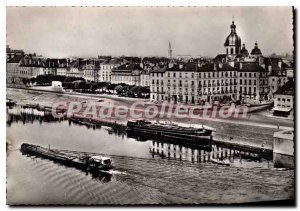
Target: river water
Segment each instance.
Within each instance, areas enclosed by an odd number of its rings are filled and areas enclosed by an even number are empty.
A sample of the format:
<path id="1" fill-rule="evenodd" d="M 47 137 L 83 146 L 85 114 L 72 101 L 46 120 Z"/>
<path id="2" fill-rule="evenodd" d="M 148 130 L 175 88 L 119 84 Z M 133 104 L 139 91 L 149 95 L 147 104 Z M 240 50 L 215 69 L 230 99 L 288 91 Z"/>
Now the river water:
<path id="1" fill-rule="evenodd" d="M 161 201 L 155 194 L 149 194 L 144 187 L 132 183 L 134 175 L 129 176 L 129 163 L 135 163 L 132 165 L 139 165 L 140 171 L 148 169 L 152 161 L 158 163 L 163 162 L 163 165 L 168 166 L 168 162 L 174 160 L 183 161 L 183 166 L 187 166 L 192 169 L 200 163 L 207 165 L 208 169 L 212 167 L 211 160 L 221 158 L 229 161 L 234 168 L 258 168 L 267 169 L 273 166 L 271 161 L 260 157 L 254 153 L 242 152 L 232 149 L 225 149 L 215 145 L 208 151 L 204 149 L 187 146 L 182 146 L 161 142 L 157 140 L 144 140 L 127 137 L 126 133 L 115 131 L 105 126 L 96 129 L 82 125 L 78 125 L 67 120 L 58 120 L 53 118 L 51 114 L 33 109 L 26 109 L 19 107 L 7 108 L 7 139 L 11 144 L 7 159 L 7 199 L 9 204 L 129 204 L 133 203 L 150 204 Z M 91 175 L 76 169 L 63 166 L 50 161 L 26 156 L 21 154 L 19 150 L 22 143 L 29 143 L 52 148 L 104 154 L 112 156 L 115 168 L 110 175 Z M 212 168 L 218 168 L 217 164 Z"/>

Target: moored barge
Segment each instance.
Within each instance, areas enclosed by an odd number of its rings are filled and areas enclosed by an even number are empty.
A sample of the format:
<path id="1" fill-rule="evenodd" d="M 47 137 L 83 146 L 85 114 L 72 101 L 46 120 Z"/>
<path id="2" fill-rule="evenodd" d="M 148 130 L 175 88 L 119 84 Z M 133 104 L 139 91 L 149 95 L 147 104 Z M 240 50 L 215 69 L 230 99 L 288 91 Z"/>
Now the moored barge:
<path id="1" fill-rule="evenodd" d="M 131 133 L 137 135 L 142 135 L 142 136 L 155 139 L 173 141 L 179 143 L 186 143 L 204 145 L 211 145 L 212 139 L 212 133 L 216 131 L 215 129 L 204 125 L 198 128 L 192 127 L 179 126 L 179 125 L 171 123 L 152 123 L 148 121 L 142 120 L 131 120 L 127 122 L 127 133 Z"/>
<path id="2" fill-rule="evenodd" d="M 24 142 L 21 146 L 20 150 L 22 154 L 39 157 L 51 160 L 65 165 L 68 166 L 74 167 L 83 170 L 92 172 L 103 171 L 109 171 L 112 167 L 112 162 L 111 158 L 107 157 L 99 156 L 89 156 L 89 155 L 85 153 L 77 154 L 68 153 L 67 151 L 63 150 L 53 150 L 49 148 L 45 148 L 37 145 L 33 145 L 25 143 Z"/>

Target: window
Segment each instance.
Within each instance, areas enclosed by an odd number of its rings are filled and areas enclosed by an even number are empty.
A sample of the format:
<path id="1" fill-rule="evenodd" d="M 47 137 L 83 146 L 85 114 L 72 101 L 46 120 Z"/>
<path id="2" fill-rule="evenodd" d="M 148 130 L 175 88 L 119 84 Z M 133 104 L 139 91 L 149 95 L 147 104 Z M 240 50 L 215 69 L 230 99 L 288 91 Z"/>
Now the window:
<path id="1" fill-rule="evenodd" d="M 281 101 L 281 98 L 278 98 L 278 101 Z"/>
<path id="2" fill-rule="evenodd" d="M 254 80 L 254 85 L 256 85 L 256 80 Z"/>
<path id="3" fill-rule="evenodd" d="M 251 85 L 251 80 L 249 80 L 249 85 Z"/>
<path id="4" fill-rule="evenodd" d="M 173 73 L 173 77 L 176 77 L 176 73 Z"/>
<path id="5" fill-rule="evenodd" d="M 242 73 L 240 73 L 240 77 L 242 77 Z"/>
<path id="6" fill-rule="evenodd" d="M 194 78 L 194 73 L 192 73 L 192 78 Z"/>
<path id="7" fill-rule="evenodd" d="M 240 84 L 242 84 L 242 79 L 240 79 Z"/>
<path id="8" fill-rule="evenodd" d="M 231 54 L 233 54 L 233 48 L 231 48 Z"/>

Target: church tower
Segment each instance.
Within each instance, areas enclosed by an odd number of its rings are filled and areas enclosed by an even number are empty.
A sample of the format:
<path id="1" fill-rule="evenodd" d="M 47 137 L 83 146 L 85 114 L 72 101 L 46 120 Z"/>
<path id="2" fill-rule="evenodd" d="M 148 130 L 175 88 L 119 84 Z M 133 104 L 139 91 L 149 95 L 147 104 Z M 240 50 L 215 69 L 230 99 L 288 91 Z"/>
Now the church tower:
<path id="1" fill-rule="evenodd" d="M 227 37 L 224 44 L 226 55 L 230 58 L 234 59 L 236 55 L 240 54 L 241 52 L 241 40 L 239 36 L 237 35 L 236 30 L 236 26 L 233 20 L 232 23 L 230 27 L 231 28 L 231 32 Z"/>

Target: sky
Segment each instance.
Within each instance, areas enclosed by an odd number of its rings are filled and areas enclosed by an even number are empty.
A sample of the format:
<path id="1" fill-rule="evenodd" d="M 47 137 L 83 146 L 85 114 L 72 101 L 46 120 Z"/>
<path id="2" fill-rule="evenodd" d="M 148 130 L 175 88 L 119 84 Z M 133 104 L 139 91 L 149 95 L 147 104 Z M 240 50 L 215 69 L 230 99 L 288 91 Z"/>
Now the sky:
<path id="1" fill-rule="evenodd" d="M 221 53 L 225 53 L 224 46 L 225 39 L 230 33 L 230 27 L 233 17 L 237 28 L 237 33 L 250 53 L 256 41 L 263 54 L 268 55 L 273 53 L 280 54 L 293 52 L 293 19 L 292 7 L 6 7 L 6 23 L 7 45 L 14 49 L 22 49 L 27 53 L 36 53 L 43 56 L 57 58 L 74 56 L 79 57 L 95 57 L 99 55 L 106 55 L 119 56 L 123 55 L 134 56 L 168 56 L 168 44 L 170 40 L 173 51 L 173 56 L 180 55 L 204 56 L 213 57 Z"/>

